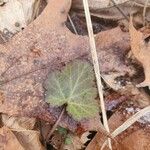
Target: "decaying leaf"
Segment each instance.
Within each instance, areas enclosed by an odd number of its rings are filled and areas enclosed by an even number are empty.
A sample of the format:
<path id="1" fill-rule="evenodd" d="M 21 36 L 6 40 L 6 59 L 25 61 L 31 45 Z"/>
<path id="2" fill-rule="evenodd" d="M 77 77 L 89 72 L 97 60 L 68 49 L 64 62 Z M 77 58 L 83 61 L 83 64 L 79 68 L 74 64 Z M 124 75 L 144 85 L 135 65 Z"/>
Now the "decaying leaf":
<path id="1" fill-rule="evenodd" d="M 95 115 L 99 113 L 99 106 L 95 99 L 97 95 L 97 90 L 95 86 L 96 86 L 94 80 L 95 80 L 93 68 L 91 64 L 85 61 L 78 60 L 69 64 L 60 72 L 59 71 L 53 72 L 49 75 L 47 80 L 46 81 L 46 90 L 47 88 L 46 97 L 46 101 L 51 104 L 49 105 L 56 106 L 61 106 L 65 104 L 67 105 L 66 108 L 67 112 L 76 120 L 81 120 L 81 119 L 94 117 Z"/>
<path id="2" fill-rule="evenodd" d="M 3 114 L 2 115 L 2 121 L 3 125 L 8 127 L 12 129 L 16 129 L 20 130 L 22 129 L 26 130 L 24 129 L 30 130 L 34 128 L 36 120 L 35 118 L 20 117 L 14 117 Z"/>
<path id="3" fill-rule="evenodd" d="M 38 13 L 39 9 L 40 0 L 8 0 L 4 0 L 0 7 L 0 21 L 1 19 L 0 26 L 0 31 L 3 32 L 7 32 L 4 30 L 8 30 L 7 31 L 14 34 L 15 33 L 22 30 L 22 28 L 23 28 L 32 21 L 33 21 L 35 17 Z"/>
<path id="4" fill-rule="evenodd" d="M 89 54 L 89 39 L 85 36 L 78 36 L 73 34 L 69 31 L 65 25 L 65 22 L 67 17 L 71 2 L 70 0 L 52 0 L 46 7 L 39 17 L 21 32 L 14 36 L 9 42 L 4 45 L 0 45 L 0 82 L 1 80 L 0 89 L 3 96 L 2 104 L 0 106 L 0 112 L 10 115 L 25 116 L 40 118 L 49 122 L 54 123 L 57 119 L 60 113 L 60 108 L 55 108 L 49 107 L 44 98 L 45 90 L 42 86 L 47 78 L 48 74 L 56 69 L 60 69 L 63 65 L 77 58 L 81 58 L 87 56 L 91 58 Z M 118 27 L 109 31 L 102 32 L 97 35 L 96 36 L 97 47 L 99 60 L 102 70 L 102 74 L 108 74 L 114 71 L 116 72 L 120 72 L 120 74 L 131 74 L 131 69 L 126 64 L 123 58 L 129 50 L 129 37 L 128 33 L 122 32 Z M 73 120 L 69 116 L 64 116 L 60 124 L 74 131 L 75 131 L 80 123 Z"/>
<path id="5" fill-rule="evenodd" d="M 129 15 L 133 15 L 133 21 L 135 25 L 140 26 L 138 25 L 143 25 L 143 21 L 149 23 L 150 21 L 150 4 L 148 3 L 146 8 L 145 16 L 143 16 L 143 11 L 146 1 L 147 0 L 133 0 L 135 1 L 127 0 L 114 0 L 114 1 L 117 6 L 115 6 L 111 0 L 88 0 L 90 9 L 90 14 L 95 17 L 102 19 L 115 21 L 119 21 L 120 23 L 124 25 L 128 25 L 128 21 L 127 20 L 129 17 Z M 73 0 L 72 9 L 76 12 L 74 13 L 79 13 L 80 15 L 84 15 L 84 13 L 83 4 L 81 0 Z M 119 7 L 120 9 L 123 13 L 122 13 L 115 7 Z"/>
<path id="6" fill-rule="evenodd" d="M 70 133 L 70 134 L 67 135 L 66 141 L 64 146 L 63 149 L 68 150 L 80 150 L 84 148 L 84 146 L 85 148 L 84 143 L 82 143 L 81 139 L 77 136 Z"/>
<path id="7" fill-rule="evenodd" d="M 62 149 L 62 147 L 63 147 L 67 132 L 67 131 L 66 129 L 66 133 L 60 133 L 58 128 L 58 132 L 56 129 L 52 136 L 50 142 L 50 143 L 54 148 L 60 150 L 58 149 Z"/>
<path id="8" fill-rule="evenodd" d="M 149 68 L 150 64 L 150 42 L 146 43 L 145 39 L 144 41 L 144 36 L 141 32 L 136 30 L 133 25 L 132 20 L 132 18 L 131 18 L 129 30 L 130 31 L 131 43 L 131 48 L 134 55 L 139 62 L 143 65 L 145 76 L 145 80 L 137 86 L 140 86 L 138 87 L 150 86 L 150 72 Z"/>
<path id="9" fill-rule="evenodd" d="M 118 150 L 141 150 L 145 149 L 145 150 L 149 149 L 150 143 L 150 134 L 148 124 L 143 128 L 143 126 L 138 125 L 140 124 L 135 124 L 128 128 L 127 131 L 125 131 L 115 138 L 115 141 L 111 141 L 113 142 L 113 149 Z M 115 112 L 109 120 L 109 125 L 111 128 L 111 132 L 113 131 L 124 123 L 125 119 L 129 118 L 128 114 L 124 114 L 123 112 L 125 111 L 121 110 L 116 112 Z M 107 138 L 101 133 L 99 131 L 91 142 L 86 149 L 86 150 L 90 150 L 92 149 L 96 150 L 100 150 L 104 142 Z M 105 146 L 104 150 L 108 150 L 110 148 L 106 147 Z"/>
<path id="10" fill-rule="evenodd" d="M 37 131 L 33 130 L 33 129 L 35 125 L 35 118 L 19 117 L 13 117 L 6 115 L 2 114 L 2 121 L 3 125 L 12 130 L 11 131 L 16 137 L 14 138 L 18 139 L 18 141 L 25 150 L 27 149 L 30 150 L 43 150 L 44 148 L 41 143 L 40 140 L 40 133 Z"/>
<path id="11" fill-rule="evenodd" d="M 0 127 L 0 149 L 3 150 L 11 150 L 9 149 L 13 150 L 17 150 L 15 149 L 20 150 L 24 150 L 24 149 L 15 136 L 11 130 L 6 127 L 2 127 L 1 129 Z"/>
<path id="12" fill-rule="evenodd" d="M 40 133 L 38 131 L 30 130 L 13 130 L 14 133 L 18 140 L 21 144 L 25 150 L 43 150 L 45 149 L 41 143 L 40 138 Z"/>

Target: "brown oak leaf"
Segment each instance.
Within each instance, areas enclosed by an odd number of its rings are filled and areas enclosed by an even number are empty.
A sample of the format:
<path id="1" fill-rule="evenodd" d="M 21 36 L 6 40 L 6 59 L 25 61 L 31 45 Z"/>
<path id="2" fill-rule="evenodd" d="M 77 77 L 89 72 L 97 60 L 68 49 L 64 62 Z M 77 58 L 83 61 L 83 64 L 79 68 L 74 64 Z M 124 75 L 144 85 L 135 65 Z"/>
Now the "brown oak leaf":
<path id="1" fill-rule="evenodd" d="M 39 17 L 21 32 L 14 36 L 9 42 L 4 45 L 0 45 L 0 91 L 3 98 L 0 107 L 0 111 L 9 115 L 34 117 L 39 118 L 54 123 L 57 119 L 61 111 L 61 108 L 53 108 L 48 105 L 45 101 L 44 97 L 45 92 L 44 83 L 47 77 L 47 75 L 55 69 L 59 69 L 68 62 L 73 60 L 77 58 L 83 58 L 86 56 L 90 57 L 89 51 L 90 47 L 89 44 L 89 40 L 87 36 L 81 36 L 73 34 L 69 30 L 65 25 L 65 23 L 71 3 L 71 0 L 51 0 L 46 7 Z M 130 73 L 131 69 L 125 64 L 124 57 L 129 49 L 129 37 L 127 33 L 122 32 L 118 27 L 109 31 L 102 32 L 96 35 L 96 39 L 99 59 L 102 70 L 102 73 L 108 73 L 112 71 L 120 72 L 120 74 Z M 61 125 L 70 129 L 74 131 L 83 122 L 77 122 L 70 117 L 66 115 L 64 115 L 61 122 Z"/>

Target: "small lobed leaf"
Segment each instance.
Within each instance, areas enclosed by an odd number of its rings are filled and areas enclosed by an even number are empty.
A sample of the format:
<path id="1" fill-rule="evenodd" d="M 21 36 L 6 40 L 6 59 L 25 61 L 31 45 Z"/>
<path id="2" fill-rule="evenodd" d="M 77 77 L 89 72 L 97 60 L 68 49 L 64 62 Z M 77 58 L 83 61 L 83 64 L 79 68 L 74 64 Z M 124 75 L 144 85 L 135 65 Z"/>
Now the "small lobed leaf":
<path id="1" fill-rule="evenodd" d="M 64 135 L 68 134 L 67 133 L 67 129 L 62 127 L 57 127 L 57 129 L 59 133 L 59 134 Z"/>
<path id="2" fill-rule="evenodd" d="M 66 110 L 70 116 L 71 115 L 75 120 L 80 120 L 84 118 L 87 118 L 95 116 L 99 111 L 99 108 L 97 103 L 95 99 L 97 95 L 97 89 L 96 89 L 94 80 L 95 80 L 93 69 L 92 65 L 89 63 L 85 61 L 77 60 L 77 61 L 70 63 L 64 67 L 61 71 L 57 71 L 50 73 L 46 82 L 46 86 L 47 90 L 46 95 L 46 101 L 51 104 L 49 105 L 56 106 L 62 106 L 63 104 L 67 104 Z"/>

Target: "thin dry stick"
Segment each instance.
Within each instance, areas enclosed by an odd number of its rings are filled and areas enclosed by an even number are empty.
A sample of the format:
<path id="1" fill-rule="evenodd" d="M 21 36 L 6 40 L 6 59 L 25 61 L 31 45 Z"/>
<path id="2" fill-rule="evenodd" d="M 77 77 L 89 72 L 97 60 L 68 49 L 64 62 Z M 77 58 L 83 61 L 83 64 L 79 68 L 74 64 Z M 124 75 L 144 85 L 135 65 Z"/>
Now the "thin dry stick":
<path id="1" fill-rule="evenodd" d="M 69 14 L 68 13 L 68 18 L 74 31 L 76 35 L 77 33 L 78 35 L 78 33 L 72 20 Z"/>
<path id="2" fill-rule="evenodd" d="M 145 26 L 145 21 L 146 17 L 145 19 L 146 15 L 146 12 L 149 1 L 150 0 L 146 0 L 143 11 L 143 26 Z"/>
<path id="3" fill-rule="evenodd" d="M 119 6 L 119 4 L 118 6 L 114 0 L 111 0 L 111 1 L 113 4 L 115 6 L 125 19 L 129 22 L 129 18 L 127 16 Z"/>
<path id="4" fill-rule="evenodd" d="M 83 2 L 85 14 L 87 25 L 89 37 L 90 42 L 91 52 L 94 68 L 95 73 L 97 82 L 98 91 L 100 99 L 100 102 L 102 113 L 103 118 L 104 126 L 105 127 L 107 132 L 110 133 L 109 127 L 108 124 L 106 112 L 104 100 L 103 93 L 103 89 L 101 77 L 99 64 L 98 59 L 96 48 L 96 46 L 94 36 L 92 25 L 90 14 L 88 2 L 87 0 L 83 0 Z M 112 149 L 111 142 L 110 138 L 109 140 L 108 138 L 109 144 L 109 148 Z"/>
<path id="5" fill-rule="evenodd" d="M 57 120 L 50 131 L 49 133 L 48 131 L 48 135 L 46 137 L 46 141 L 48 141 L 48 140 L 52 135 L 56 129 L 61 120 L 66 108 L 64 105 L 63 108 Z"/>

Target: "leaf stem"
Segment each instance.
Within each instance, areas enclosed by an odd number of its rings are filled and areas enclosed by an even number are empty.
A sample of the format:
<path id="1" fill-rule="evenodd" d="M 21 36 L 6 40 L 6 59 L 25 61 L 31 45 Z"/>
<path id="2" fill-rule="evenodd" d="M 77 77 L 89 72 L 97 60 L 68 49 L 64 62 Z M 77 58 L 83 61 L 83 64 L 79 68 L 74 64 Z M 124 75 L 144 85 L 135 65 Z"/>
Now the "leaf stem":
<path id="1" fill-rule="evenodd" d="M 57 120 L 50 131 L 49 133 L 48 131 L 48 135 L 46 137 L 46 141 L 48 141 L 48 140 L 52 135 L 56 129 L 62 118 L 62 116 L 63 116 L 66 109 L 66 106 L 63 106 L 63 108 Z"/>

